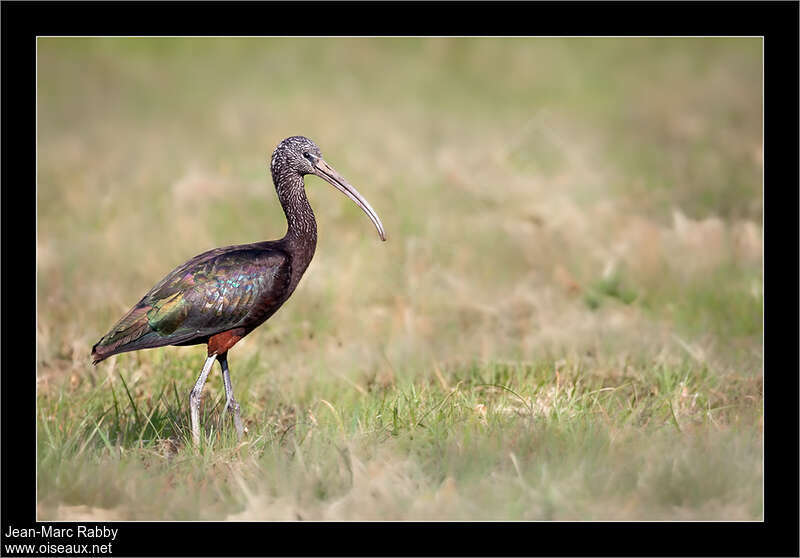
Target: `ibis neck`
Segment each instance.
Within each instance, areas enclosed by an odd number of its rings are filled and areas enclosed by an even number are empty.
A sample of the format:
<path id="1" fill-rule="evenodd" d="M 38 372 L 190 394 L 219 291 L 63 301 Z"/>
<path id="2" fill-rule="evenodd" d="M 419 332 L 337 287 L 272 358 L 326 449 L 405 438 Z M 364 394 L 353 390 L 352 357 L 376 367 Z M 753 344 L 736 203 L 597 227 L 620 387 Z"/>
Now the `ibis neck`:
<path id="1" fill-rule="evenodd" d="M 317 228 L 314 214 L 306 195 L 303 179 L 299 174 L 292 176 L 284 176 L 277 184 L 276 188 L 280 202 L 286 217 L 288 227 L 284 240 L 296 253 L 295 257 L 299 259 L 303 270 L 310 262 L 315 250 L 317 238 Z"/>

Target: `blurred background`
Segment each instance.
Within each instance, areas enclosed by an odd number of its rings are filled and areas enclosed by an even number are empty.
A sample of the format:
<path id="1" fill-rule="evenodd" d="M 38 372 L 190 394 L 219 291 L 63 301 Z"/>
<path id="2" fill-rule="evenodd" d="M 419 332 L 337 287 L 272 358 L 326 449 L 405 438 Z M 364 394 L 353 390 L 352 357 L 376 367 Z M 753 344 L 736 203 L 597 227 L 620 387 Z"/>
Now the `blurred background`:
<path id="1" fill-rule="evenodd" d="M 320 229 L 316 255 L 294 295 L 273 318 L 238 345 L 230 365 L 254 358 L 263 372 L 246 386 L 255 393 L 262 382 L 311 382 L 319 373 L 389 382 L 397 375 L 431 375 L 433 368 L 479 361 L 591 358 L 600 369 L 631 360 L 693 359 L 716 373 L 760 376 L 762 368 L 762 43 L 760 39 L 402 38 L 42 38 L 38 40 L 38 277 L 38 375 L 42 391 L 68 378 L 77 385 L 87 376 L 90 347 L 155 283 L 178 264 L 210 248 L 282 237 L 287 227 L 267 169 L 273 148 L 287 135 L 307 135 L 320 146 L 326 159 L 366 196 L 383 221 L 389 241 L 381 243 L 369 219 L 347 199 L 316 177 L 305 180 Z M 128 355 L 146 375 L 154 358 L 176 359 L 193 349 L 169 349 Z"/>
<path id="2" fill-rule="evenodd" d="M 51 39 L 38 42 L 38 269 L 40 364 L 65 359 L 84 366 L 91 345 L 162 276 L 182 261 L 213 247 L 281 237 L 286 226 L 267 169 L 274 146 L 287 135 L 304 134 L 319 143 L 326 158 L 366 196 L 384 221 L 390 241 L 381 244 L 370 223 L 350 201 L 313 177 L 306 181 L 320 228 L 317 254 L 291 303 L 244 344 L 263 346 L 271 334 L 313 331 L 317 343 L 360 345 L 362 359 L 376 358 L 375 345 L 397 358 L 529 357 L 543 350 L 581 350 L 601 342 L 619 345 L 610 350 L 657 351 L 670 342 L 662 333 L 676 333 L 723 358 L 760 360 L 762 159 L 761 42 L 757 39 L 368 39 L 214 39 Z"/>

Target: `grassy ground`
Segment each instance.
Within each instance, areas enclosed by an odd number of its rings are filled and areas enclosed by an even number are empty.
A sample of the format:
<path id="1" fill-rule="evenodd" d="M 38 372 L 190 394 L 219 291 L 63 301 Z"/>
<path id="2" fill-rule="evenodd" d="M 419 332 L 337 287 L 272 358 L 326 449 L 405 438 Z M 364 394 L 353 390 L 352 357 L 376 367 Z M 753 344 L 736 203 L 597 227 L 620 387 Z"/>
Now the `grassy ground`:
<path id="1" fill-rule="evenodd" d="M 763 499 L 761 41 L 753 39 L 40 39 L 38 45 L 38 519 L 320 519 L 325 520 L 536 519 L 762 519 Z M 381 244 L 369 220 L 351 202 L 314 177 L 306 181 L 321 230 L 315 259 L 286 307 L 231 351 L 232 378 L 249 432 L 240 444 L 227 420 L 220 425 L 222 386 L 216 367 L 204 398 L 205 440 L 197 452 L 188 441 L 188 392 L 204 360 L 203 348 L 167 348 L 117 356 L 95 368 L 89 364 L 89 349 L 155 282 L 179 263 L 209 248 L 281 237 L 286 226 L 266 169 L 271 151 L 283 136 L 307 134 L 380 213 L 390 240 Z"/>

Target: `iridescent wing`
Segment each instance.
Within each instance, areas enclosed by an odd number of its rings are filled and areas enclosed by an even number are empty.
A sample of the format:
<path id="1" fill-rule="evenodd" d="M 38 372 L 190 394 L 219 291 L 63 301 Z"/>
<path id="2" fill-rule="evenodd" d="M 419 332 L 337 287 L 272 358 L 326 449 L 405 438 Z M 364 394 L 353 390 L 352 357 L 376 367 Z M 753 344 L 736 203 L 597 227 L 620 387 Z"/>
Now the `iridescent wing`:
<path id="1" fill-rule="evenodd" d="M 175 344 L 188 344 L 194 339 L 204 339 L 217 333 L 241 326 L 262 316 L 264 320 L 275 311 L 285 299 L 291 275 L 289 255 L 277 248 L 266 249 L 245 245 L 212 250 L 196 257 L 175 269 L 148 292 L 92 349 L 95 363 L 113 354 L 144 348 Z"/>

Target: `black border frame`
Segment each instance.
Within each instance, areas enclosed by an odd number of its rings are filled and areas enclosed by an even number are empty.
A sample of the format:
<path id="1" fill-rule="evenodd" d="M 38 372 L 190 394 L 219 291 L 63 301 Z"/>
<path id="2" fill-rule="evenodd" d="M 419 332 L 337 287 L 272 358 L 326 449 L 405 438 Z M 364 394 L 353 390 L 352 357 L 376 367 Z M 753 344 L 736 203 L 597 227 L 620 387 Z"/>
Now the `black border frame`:
<path id="1" fill-rule="evenodd" d="M 405 555 L 633 555 L 800 556 L 798 537 L 798 293 L 798 34 L 798 2 L 469 2 L 302 3 L 220 2 L 6 2 L 2 3 L 2 271 L 1 362 L 2 528 L 35 526 L 35 438 L 35 274 L 35 37 L 39 35 L 626 35 L 740 35 L 765 37 L 765 192 L 764 196 L 765 326 L 765 522 L 528 523 L 298 523 L 132 522 L 113 523 L 121 532 L 113 547 L 116 556 Z"/>

